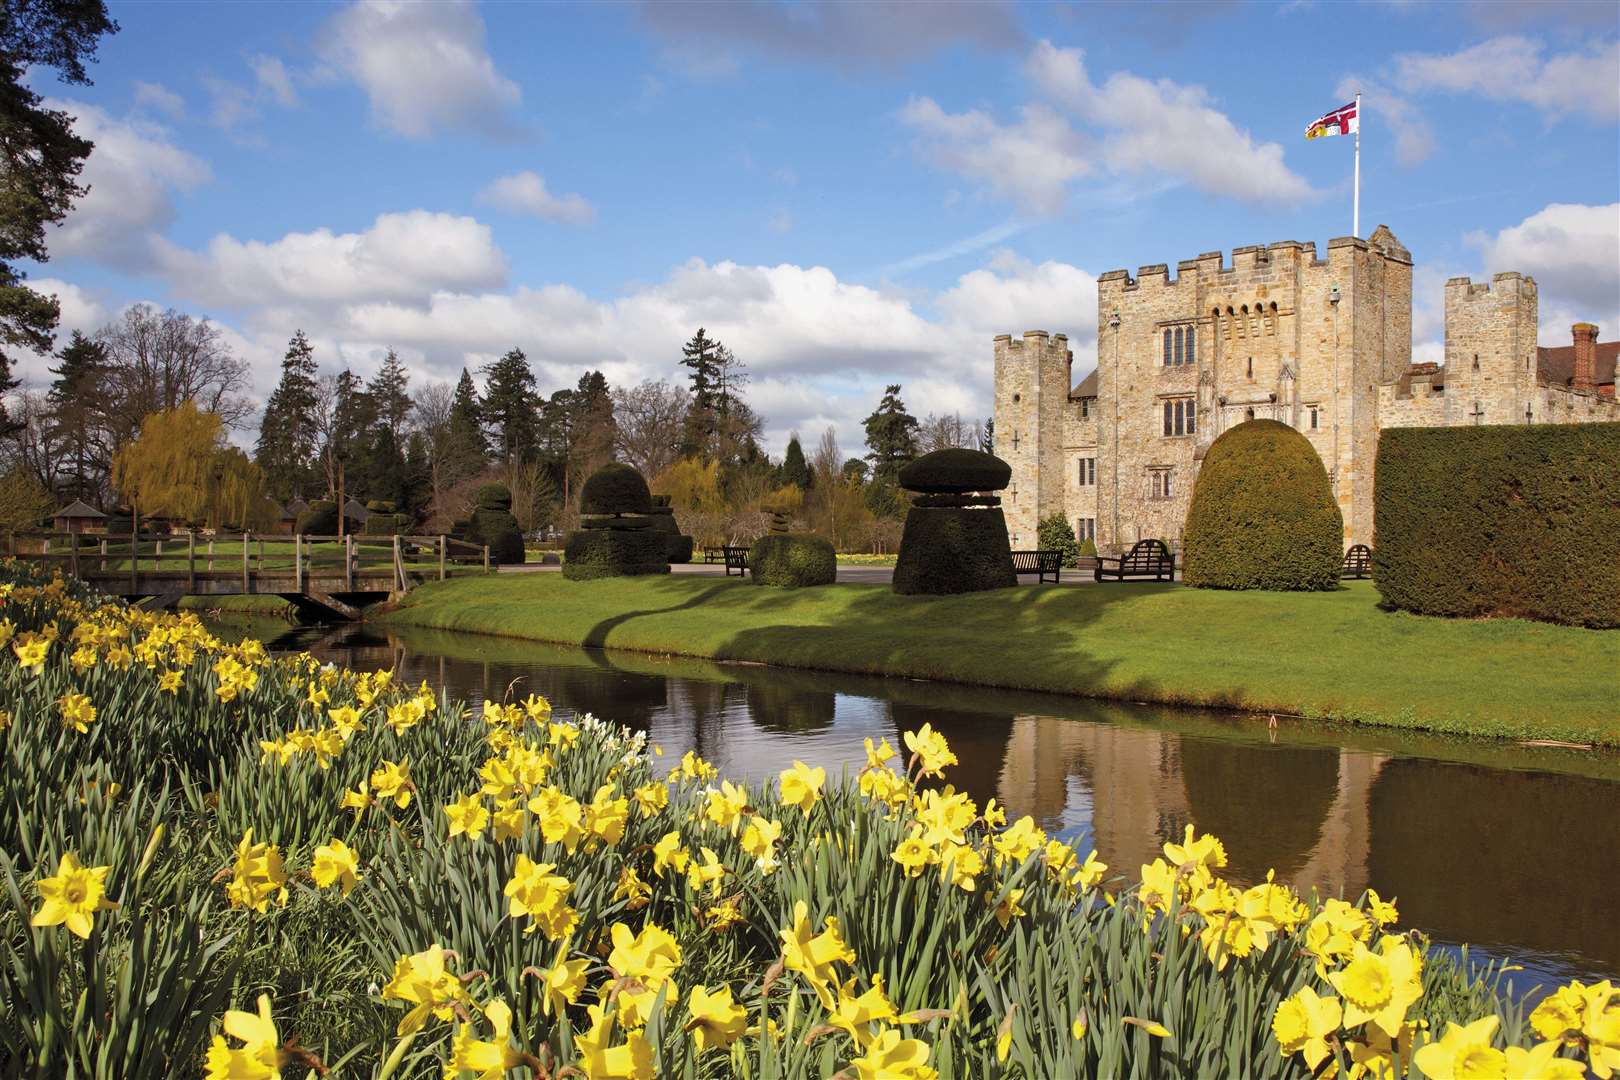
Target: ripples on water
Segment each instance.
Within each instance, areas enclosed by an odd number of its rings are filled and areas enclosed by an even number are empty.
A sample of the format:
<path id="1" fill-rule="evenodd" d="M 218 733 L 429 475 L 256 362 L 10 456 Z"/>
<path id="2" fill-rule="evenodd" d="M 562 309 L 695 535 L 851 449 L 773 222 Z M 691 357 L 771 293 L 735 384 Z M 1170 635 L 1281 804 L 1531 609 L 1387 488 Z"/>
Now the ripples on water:
<path id="1" fill-rule="evenodd" d="M 946 778 L 981 801 L 994 797 L 1014 816 L 1030 813 L 1041 827 L 1096 849 L 1112 870 L 1130 879 L 1189 823 L 1223 838 L 1232 880 L 1252 885 L 1274 867 L 1282 880 L 1353 899 L 1370 885 L 1398 901 L 1403 925 L 1421 927 L 1442 943 L 1470 942 L 1473 957 L 1507 957 L 1524 966 L 1518 986 L 1620 974 L 1620 763 L 1616 756 L 1286 721 L 1273 733 L 1261 719 L 1210 712 L 1108 704 L 1056 696 L 556 647 L 440 632 L 344 631 L 335 634 L 301 633 L 277 642 L 362 670 L 391 667 L 412 684 L 424 680 L 470 702 L 538 692 L 563 716 L 584 712 L 644 730 L 674 759 L 692 748 L 731 777 L 764 783 L 794 759 L 854 773 L 864 762 L 863 743 L 931 723 L 948 737 L 961 762 Z"/>

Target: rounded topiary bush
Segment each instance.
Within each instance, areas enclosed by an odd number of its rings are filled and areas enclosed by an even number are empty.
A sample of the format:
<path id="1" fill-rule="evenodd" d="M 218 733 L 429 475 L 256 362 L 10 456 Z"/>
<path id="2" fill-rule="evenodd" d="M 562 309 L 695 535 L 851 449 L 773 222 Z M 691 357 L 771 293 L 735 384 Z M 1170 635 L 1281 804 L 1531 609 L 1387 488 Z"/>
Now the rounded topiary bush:
<path id="1" fill-rule="evenodd" d="M 650 529 L 629 530 L 582 529 L 569 534 L 564 550 L 562 572 L 564 577 L 573 580 L 587 580 L 608 577 L 668 573 L 669 567 L 666 551 L 667 535 Z"/>
<path id="2" fill-rule="evenodd" d="M 694 537 L 684 534 L 669 534 L 664 534 L 666 545 L 666 557 L 668 562 L 685 564 L 691 562 L 694 551 Z"/>
<path id="3" fill-rule="evenodd" d="M 472 517 L 472 531 L 477 541 L 489 546 L 491 562 L 503 565 L 524 563 L 525 551 L 521 530 L 516 519 L 509 511 L 484 508 L 474 509 Z"/>
<path id="4" fill-rule="evenodd" d="M 950 448 L 931 452 L 909 463 L 898 472 L 898 479 L 901 487 L 911 491 L 932 494 L 944 494 L 999 491 L 1007 487 L 1011 478 L 1010 464 L 988 453 L 964 448 Z"/>
<path id="5" fill-rule="evenodd" d="M 1338 587 L 1343 551 L 1343 520 L 1321 459 L 1304 435 L 1273 419 L 1244 422 L 1222 434 L 1209 448 L 1198 473 L 1184 533 L 1184 581 L 1196 587 L 1285 591 L 1331 590 Z"/>
<path id="6" fill-rule="evenodd" d="M 1017 578 L 1013 568 L 1005 517 L 1000 507 L 981 508 L 913 507 L 907 514 L 893 577 L 893 590 L 900 594 L 953 594 L 1016 586 Z"/>
<path id="7" fill-rule="evenodd" d="M 836 580 L 836 555 L 832 543 L 824 538 L 809 533 L 773 532 L 756 539 L 750 550 L 749 567 L 754 584 L 784 587 L 801 587 L 831 584 Z"/>
<path id="8" fill-rule="evenodd" d="M 509 511 L 512 503 L 512 497 L 509 488 L 504 485 L 496 483 L 481 485 L 475 495 L 475 504 L 477 508 L 502 511 Z"/>
<path id="9" fill-rule="evenodd" d="M 336 503 L 329 500 L 317 500 L 310 503 L 307 509 L 297 516 L 295 524 L 295 532 L 310 535 L 335 535 L 338 530 L 338 512 Z"/>
<path id="10" fill-rule="evenodd" d="M 373 535 L 402 535 L 410 532 L 411 520 L 409 515 L 397 513 L 372 513 L 365 522 L 364 532 Z"/>
<path id="11" fill-rule="evenodd" d="M 646 514 L 652 511 L 652 497 L 645 479 L 639 471 L 627 464 L 613 463 L 598 470 L 589 477 L 583 487 L 580 500 L 580 513 L 588 515 L 619 514 Z"/>

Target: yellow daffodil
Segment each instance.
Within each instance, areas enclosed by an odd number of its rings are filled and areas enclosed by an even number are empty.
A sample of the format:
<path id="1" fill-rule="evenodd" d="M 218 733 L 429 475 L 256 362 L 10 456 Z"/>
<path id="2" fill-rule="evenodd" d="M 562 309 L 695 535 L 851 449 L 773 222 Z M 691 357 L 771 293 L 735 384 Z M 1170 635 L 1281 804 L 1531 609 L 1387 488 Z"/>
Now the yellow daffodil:
<path id="1" fill-rule="evenodd" d="M 586 1009 L 591 1022 L 588 1030 L 573 1037 L 580 1056 L 574 1065 L 590 1080 L 653 1080 L 655 1073 L 651 1042 L 639 1032 L 627 1032 L 625 1044 L 610 1046 L 615 1014 L 606 1014 L 600 1005 L 591 1005 Z"/>
<path id="2" fill-rule="evenodd" d="M 345 791 L 339 807 L 346 810 L 351 809 L 361 813 L 372 805 L 369 783 L 363 779 L 355 790 Z"/>
<path id="3" fill-rule="evenodd" d="M 660 838 L 653 846 L 654 864 L 653 868 L 655 876 L 662 878 L 666 869 L 672 869 L 679 874 L 685 873 L 690 857 L 681 844 L 681 838 L 678 831 L 670 831 Z"/>
<path id="4" fill-rule="evenodd" d="M 392 976 L 381 992 L 382 999 L 403 1001 L 413 1004 L 398 1024 L 397 1034 L 402 1036 L 421 1030 L 430 1015 L 447 1022 L 455 1016 L 455 1004 L 466 1002 L 467 997 L 460 979 L 445 967 L 445 951 L 436 943 L 424 951 L 397 959 Z"/>
<path id="5" fill-rule="evenodd" d="M 705 817 L 717 827 L 735 832 L 736 825 L 740 817 L 748 807 L 749 799 L 745 786 L 734 785 L 729 781 L 722 781 L 720 787 L 707 792 L 704 809 Z"/>
<path id="6" fill-rule="evenodd" d="M 494 838 L 497 842 L 523 837 L 527 809 L 521 798 L 514 797 L 509 799 L 497 800 L 492 817 L 494 828 Z"/>
<path id="7" fill-rule="evenodd" d="M 623 922 L 613 924 L 610 934 L 613 947 L 608 957 L 608 965 L 618 977 L 637 979 L 655 989 L 678 968 L 681 960 L 681 950 L 673 935 L 654 924 L 646 924 L 638 934 Z"/>
<path id="8" fill-rule="evenodd" d="M 633 795 L 639 811 L 643 817 L 653 817 L 668 806 L 668 788 L 665 784 L 654 782 L 635 789 Z"/>
<path id="9" fill-rule="evenodd" d="M 706 846 L 700 846 L 700 859 L 693 859 L 688 863 L 687 872 L 688 885 L 695 893 L 700 891 L 708 885 L 714 893 L 718 893 L 727 870 L 714 851 Z"/>
<path id="10" fill-rule="evenodd" d="M 744 1033 L 747 1026 L 746 1011 L 733 1001 L 731 988 L 723 986 L 713 992 L 698 984 L 693 988 L 686 1004 L 690 1018 L 683 1029 L 691 1035 L 699 1051 L 709 1048 L 725 1049 Z"/>
<path id="11" fill-rule="evenodd" d="M 324 889 L 340 884 L 343 896 L 347 897 L 356 886 L 358 878 L 358 854 L 341 840 L 335 838 L 328 843 L 316 847 L 313 852 L 311 874 L 318 888 Z"/>
<path id="12" fill-rule="evenodd" d="M 584 809 L 577 800 L 555 787 L 547 787 L 538 792 L 528 803 L 529 812 L 534 813 L 547 843 L 560 843 L 568 853 L 573 853 L 585 835 L 584 822 Z"/>
<path id="13" fill-rule="evenodd" d="M 1342 1008 L 1337 998 L 1321 998 L 1308 985 L 1280 1004 L 1272 1018 L 1272 1030 L 1285 1057 L 1297 1053 L 1302 1055 L 1307 1066 L 1314 1072 L 1318 1064 L 1330 1054 L 1328 1039 L 1338 1031 L 1342 1018 Z"/>
<path id="14" fill-rule="evenodd" d="M 1194 826 L 1189 823 L 1185 828 L 1184 839 L 1181 844 L 1167 843 L 1163 847 L 1165 858 L 1179 870 L 1195 866 L 1211 870 L 1225 867 L 1227 862 L 1225 850 L 1220 840 L 1212 835 L 1196 836 Z"/>
<path id="15" fill-rule="evenodd" d="M 1489 1016 L 1465 1025 L 1450 1023 L 1440 1040 L 1421 1046 L 1413 1055 L 1413 1062 L 1429 1080 L 1458 1080 L 1479 1077 L 1508 1077 L 1505 1054 L 1491 1045 L 1498 1022 L 1497 1016 Z"/>
<path id="16" fill-rule="evenodd" d="M 821 797 L 821 791 L 826 779 L 826 770 L 820 766 L 812 768 L 795 759 L 790 767 L 780 773 L 780 793 L 783 804 L 795 806 L 807 814 Z"/>
<path id="17" fill-rule="evenodd" d="M 449 820 L 449 828 L 448 835 L 452 838 L 463 834 L 475 840 L 482 834 L 490 821 L 490 812 L 484 807 L 481 797 L 476 793 L 469 793 L 442 808 Z"/>
<path id="18" fill-rule="evenodd" d="M 178 695 L 182 682 L 182 673 L 177 670 L 166 670 L 158 675 L 158 686 L 160 691 L 173 695 Z"/>
<path id="19" fill-rule="evenodd" d="M 560 940 L 572 931 L 578 920 L 578 913 L 566 903 L 572 885 L 567 879 L 553 873 L 554 864 L 535 862 L 520 853 L 514 865 L 513 878 L 505 885 L 504 894 L 508 899 L 510 917 L 517 918 L 527 916 L 531 921 L 524 931 L 527 935 L 538 929 L 551 941 Z"/>
<path id="20" fill-rule="evenodd" d="M 993 843 L 996 866 L 1019 865 L 1047 843 L 1046 834 L 1037 827 L 1030 816 L 1025 815 L 995 837 Z"/>
<path id="21" fill-rule="evenodd" d="M 616 845 L 622 838 L 628 822 L 629 799 L 616 796 L 616 787 L 610 783 L 599 786 L 591 802 L 585 808 L 586 829 L 593 835 L 609 845 Z"/>
<path id="22" fill-rule="evenodd" d="M 71 934 L 87 940 L 93 927 L 93 915 L 99 911 L 115 909 L 118 905 L 104 896 L 105 880 L 111 866 L 84 867 L 73 852 L 66 852 L 60 858 L 56 874 L 39 880 L 37 886 L 43 904 L 30 920 L 32 926 L 39 927 L 65 925 Z"/>
<path id="23" fill-rule="evenodd" d="M 751 818 L 742 835 L 741 846 L 744 852 L 755 859 L 757 867 L 763 875 L 768 876 L 776 869 L 775 848 L 781 837 L 782 827 L 781 823 L 755 815 Z"/>
<path id="24" fill-rule="evenodd" d="M 374 770 L 369 777 L 370 790 L 378 801 L 393 800 L 398 808 L 403 809 L 409 806 L 413 788 L 409 771 L 409 762 L 408 758 L 396 763 L 385 759 L 380 767 Z"/>
<path id="25" fill-rule="evenodd" d="M 1025 893 L 1025 889 L 1011 889 L 996 903 L 994 913 L 999 925 L 1005 930 L 1012 919 L 1028 913 L 1019 905 L 1019 901 Z"/>
<path id="26" fill-rule="evenodd" d="M 445 1067 L 445 1076 L 451 1080 L 465 1072 L 471 1072 L 480 1080 L 502 1080 L 510 1069 L 524 1064 L 524 1055 L 511 1047 L 512 1010 L 505 1002 L 497 999 L 484 1006 L 482 1011 L 491 1028 L 492 1039 L 486 1040 L 476 1039 L 473 1024 L 463 1023 L 453 1039 L 450 1058 Z"/>
<path id="27" fill-rule="evenodd" d="M 37 673 L 41 671 L 49 649 L 49 642 L 44 640 L 31 637 L 27 639 L 19 638 L 13 643 L 13 650 L 23 671 Z"/>
<path id="28" fill-rule="evenodd" d="M 287 901 L 286 876 L 280 851 L 275 844 L 253 842 L 253 829 L 248 828 L 238 846 L 230 880 L 226 885 L 226 896 L 232 907 L 246 907 L 262 914 L 267 910 L 269 902 L 273 897 L 283 904 Z"/>
<path id="29" fill-rule="evenodd" d="M 560 1016 L 567 1007 L 577 1001 L 586 984 L 586 975 L 590 962 L 586 959 L 566 960 L 567 945 L 564 941 L 555 964 L 539 974 L 543 985 L 542 1012 L 548 1015 L 554 1012 Z"/>
<path id="30" fill-rule="evenodd" d="M 614 900 L 624 900 L 627 911 L 639 910 L 650 902 L 652 895 L 651 887 L 642 879 L 632 865 L 626 863 L 621 869 L 619 879 L 613 895 Z"/>
<path id="31" fill-rule="evenodd" d="M 958 760 L 944 736 L 933 730 L 930 723 L 915 732 L 904 732 L 903 743 L 912 751 L 914 759 L 920 764 L 922 776 L 941 777 L 945 767 L 957 764 Z"/>
<path id="32" fill-rule="evenodd" d="M 887 762 L 895 757 L 896 753 L 885 736 L 875 747 L 871 738 L 867 736 L 864 740 L 864 747 L 867 760 L 866 769 L 876 769 L 883 768 Z"/>
<path id="33" fill-rule="evenodd" d="M 223 1021 L 224 1035 L 214 1036 L 205 1059 L 205 1080 L 279 1080 L 284 1057 L 280 1038 L 272 1018 L 269 996 L 262 994 L 257 998 L 257 1013 L 234 1010 L 227 1011 Z M 244 1045 L 234 1048 L 230 1047 L 226 1036 L 239 1040 Z"/>
<path id="34" fill-rule="evenodd" d="M 1383 900 L 1375 889 L 1369 889 L 1367 893 L 1367 914 L 1380 927 L 1393 925 L 1398 922 L 1398 912 L 1393 900 L 1387 901 Z"/>
<path id="35" fill-rule="evenodd" d="M 1387 936 L 1380 941 L 1380 952 L 1374 953 L 1358 942 L 1348 964 L 1341 970 L 1330 973 L 1329 980 L 1344 1000 L 1344 1025 L 1352 1028 L 1370 1021 L 1391 1038 L 1395 1038 L 1402 1028 L 1408 1008 L 1422 996 L 1421 961 L 1405 940 Z"/>
<path id="36" fill-rule="evenodd" d="M 571 749 L 577 742 L 580 736 L 580 729 L 576 724 L 552 722 L 547 724 L 548 744 L 556 748 L 559 754 Z"/>
<path id="37" fill-rule="evenodd" d="M 72 728 L 80 734 L 88 733 L 90 724 L 96 719 L 97 710 L 86 695 L 78 693 L 70 693 L 59 699 L 59 708 L 64 725 Z"/>
<path id="38" fill-rule="evenodd" d="M 706 908 L 704 915 L 709 929 L 715 932 L 724 932 L 742 922 L 743 918 L 738 897 L 730 896 Z"/>
<path id="39" fill-rule="evenodd" d="M 795 902 L 792 925 L 781 932 L 785 969 L 801 974 L 811 985 L 824 1007 L 830 1011 L 836 1006 L 831 986 L 836 984 L 834 965 L 838 963 L 853 964 L 856 955 L 842 940 L 838 919 L 829 915 L 825 920 L 823 933 L 814 934 L 808 915 L 808 905 L 803 900 Z"/>
<path id="40" fill-rule="evenodd" d="M 926 1064 L 930 1055 L 930 1047 L 919 1040 L 903 1038 L 900 1032 L 894 1029 L 885 1029 L 872 1040 L 861 1057 L 851 1060 L 850 1064 L 859 1080 L 936 1080 L 938 1072 Z"/>

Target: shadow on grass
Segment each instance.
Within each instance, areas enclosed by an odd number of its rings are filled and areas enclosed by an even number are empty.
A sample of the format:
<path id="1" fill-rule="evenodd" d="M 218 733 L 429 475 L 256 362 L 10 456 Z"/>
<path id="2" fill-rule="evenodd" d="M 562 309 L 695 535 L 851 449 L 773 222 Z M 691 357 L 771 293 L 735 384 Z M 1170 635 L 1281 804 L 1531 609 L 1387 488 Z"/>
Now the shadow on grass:
<path id="1" fill-rule="evenodd" d="M 607 644 L 607 639 L 613 630 L 636 618 L 688 610 L 701 606 L 727 590 L 727 586 L 718 584 L 709 587 L 680 603 L 666 607 L 624 612 L 600 621 L 587 631 L 580 644 L 593 649 L 603 649 Z"/>

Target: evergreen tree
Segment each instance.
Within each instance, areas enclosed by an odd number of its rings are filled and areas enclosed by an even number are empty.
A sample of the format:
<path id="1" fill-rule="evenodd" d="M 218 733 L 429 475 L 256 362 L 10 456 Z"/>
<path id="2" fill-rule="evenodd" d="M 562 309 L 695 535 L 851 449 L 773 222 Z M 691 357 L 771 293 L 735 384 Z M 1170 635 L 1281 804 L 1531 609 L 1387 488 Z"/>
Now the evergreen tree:
<path id="1" fill-rule="evenodd" d="M 531 459 L 537 451 L 539 428 L 538 400 L 534 376 L 525 355 L 520 349 L 515 348 L 482 370 L 486 376 L 485 391 L 480 406 L 481 417 L 488 430 L 496 453 L 506 462 Z"/>
<path id="2" fill-rule="evenodd" d="M 464 367 L 454 392 L 448 423 L 453 454 L 463 455 L 469 464 L 474 461 L 481 463 L 488 454 L 488 443 L 484 433 L 475 384 L 468 370 Z"/>
<path id="3" fill-rule="evenodd" d="M 805 457 L 798 435 L 795 431 L 791 436 L 786 448 L 781 469 L 781 476 L 783 483 L 796 486 L 806 491 L 812 486 L 813 478 Z"/>
<path id="4" fill-rule="evenodd" d="M 406 423 L 412 406 L 408 391 L 409 376 L 394 350 L 390 349 L 382 365 L 367 385 L 365 394 L 369 404 L 370 429 L 364 436 L 365 451 L 360 469 L 360 487 L 369 499 L 381 500 L 400 505 L 404 502 L 407 486 L 405 450 L 407 438 Z"/>
<path id="5" fill-rule="evenodd" d="M 283 360 L 281 379 L 267 402 L 255 451 L 255 460 L 263 472 L 268 489 L 274 497 L 285 500 L 305 493 L 315 481 L 318 446 L 318 369 L 310 344 L 300 328 L 290 340 Z"/>
<path id="6" fill-rule="evenodd" d="M 718 353 L 723 347 L 719 342 L 707 337 L 705 329 L 700 327 L 691 339 L 683 346 L 680 364 L 688 369 L 694 408 L 701 410 L 712 410 L 716 404 L 716 395 L 720 389 L 721 370 Z"/>
<path id="7" fill-rule="evenodd" d="M 571 435 L 568 456 L 572 478 L 578 482 L 613 459 L 613 451 L 616 435 L 611 391 L 603 374 L 594 370 L 586 373 L 580 378 L 571 403 L 573 415 L 570 431 Z"/>
<path id="8" fill-rule="evenodd" d="M 357 487 L 357 481 L 363 485 L 362 469 L 369 447 L 369 436 L 375 417 L 374 409 L 361 379 L 346 367 L 336 378 L 331 436 L 327 452 L 344 474 L 344 498 L 359 496 L 364 487 Z M 335 483 L 329 495 L 335 499 L 339 495 Z M 335 468 L 332 473 L 334 481 L 338 472 Z"/>
<path id="9" fill-rule="evenodd" d="M 873 463 L 873 479 L 877 482 L 895 483 L 899 469 L 917 456 L 917 419 L 909 414 L 899 396 L 901 387 L 898 383 L 888 385 L 876 411 L 864 420 L 866 443 L 870 451 L 867 456 Z"/>
<path id="10" fill-rule="evenodd" d="M 52 436 L 71 447 L 72 464 L 63 470 L 63 496 L 94 502 L 99 489 L 96 447 L 100 417 L 103 406 L 108 367 L 106 351 L 99 343 L 74 330 L 69 344 L 56 354 L 60 366 L 48 369 L 56 376 L 47 395 Z"/>
<path id="11" fill-rule="evenodd" d="M 984 421 L 979 441 L 981 451 L 988 454 L 994 454 L 994 421 L 992 416 Z"/>

